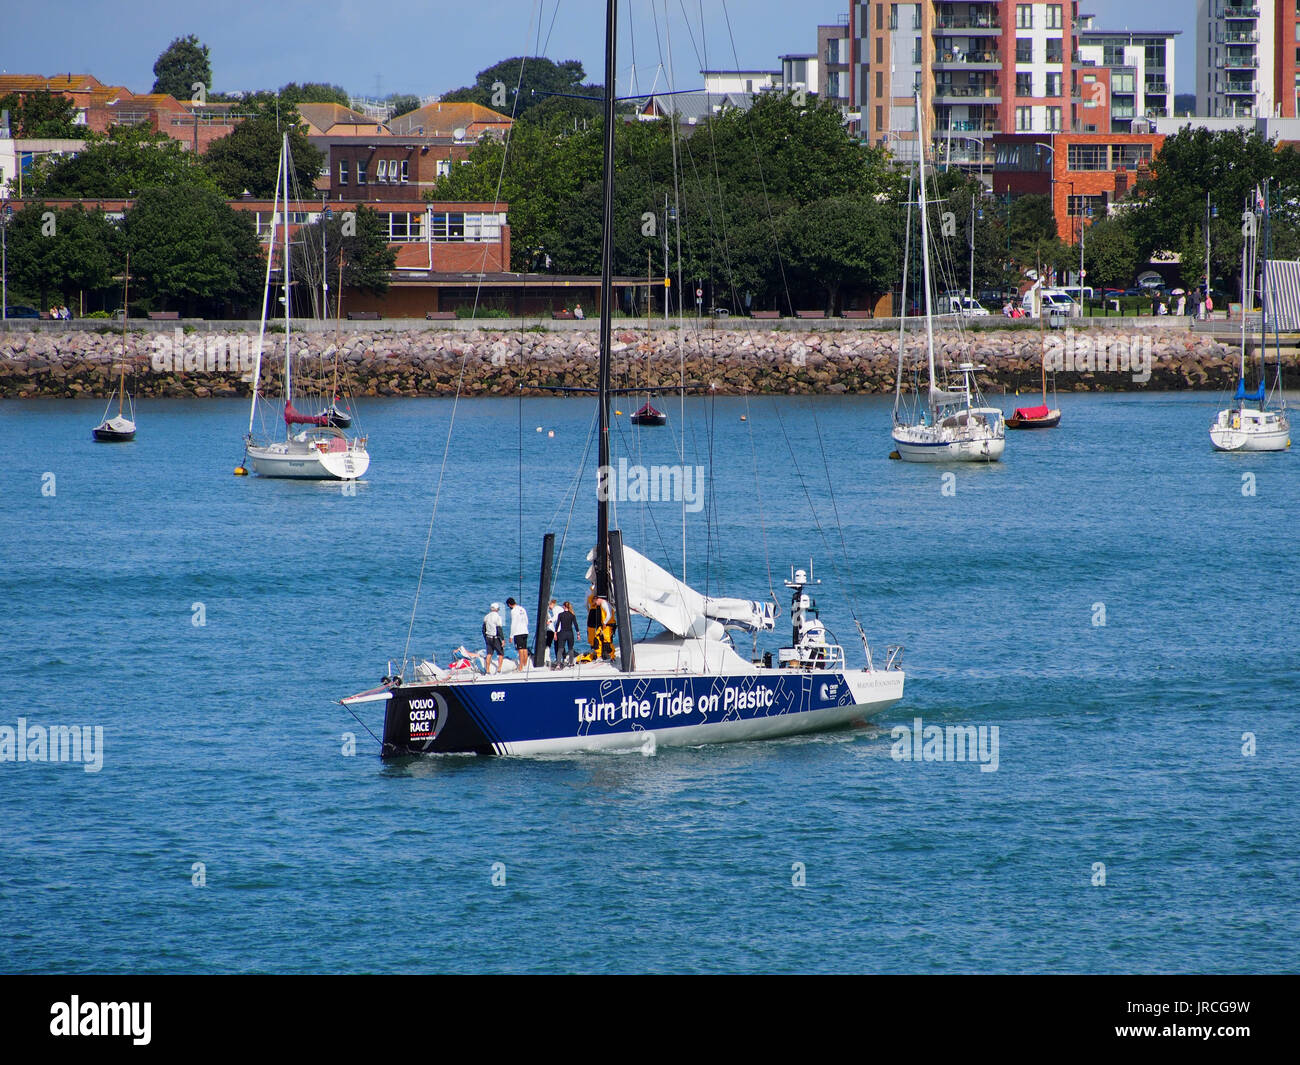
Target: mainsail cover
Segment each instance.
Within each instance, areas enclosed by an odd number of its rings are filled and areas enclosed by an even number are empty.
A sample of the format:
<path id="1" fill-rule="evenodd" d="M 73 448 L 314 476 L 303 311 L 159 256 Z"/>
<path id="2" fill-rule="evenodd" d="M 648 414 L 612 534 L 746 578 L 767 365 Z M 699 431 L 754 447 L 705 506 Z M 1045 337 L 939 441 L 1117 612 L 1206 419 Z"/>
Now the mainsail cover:
<path id="1" fill-rule="evenodd" d="M 775 625 L 775 604 L 737 598 L 705 596 L 675 578 L 668 572 L 625 544 L 623 550 L 629 610 L 650 618 L 677 636 L 703 635 L 711 620 L 725 627 L 750 632 L 773 629 Z M 589 570 L 588 580 L 594 576 Z"/>
<path id="2" fill-rule="evenodd" d="M 299 412 L 293 407 L 291 402 L 286 401 L 284 412 L 284 418 L 286 425 L 301 424 L 320 426 L 325 426 L 329 424 L 329 417 L 325 415 L 306 415 Z"/>

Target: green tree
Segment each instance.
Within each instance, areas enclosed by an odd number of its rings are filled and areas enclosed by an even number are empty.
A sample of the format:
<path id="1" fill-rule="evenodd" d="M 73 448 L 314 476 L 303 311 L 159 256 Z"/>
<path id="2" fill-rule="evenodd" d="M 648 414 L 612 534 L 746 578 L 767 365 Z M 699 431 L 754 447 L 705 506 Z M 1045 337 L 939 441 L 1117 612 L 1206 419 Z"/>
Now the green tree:
<path id="1" fill-rule="evenodd" d="M 159 56 L 154 65 L 155 82 L 152 89 L 154 93 L 169 94 L 179 100 L 193 99 L 196 94 L 195 84 L 202 85 L 204 94 L 211 87 L 212 77 L 208 48 L 192 34 L 174 40 Z"/>
<path id="2" fill-rule="evenodd" d="M 585 73 L 582 64 L 575 59 L 556 63 L 544 57 L 513 57 L 499 62 L 479 72 L 473 85 L 442 94 L 442 100 L 474 102 L 517 118 L 529 117 L 540 122 L 547 118 L 564 117 L 577 113 L 592 120 L 601 114 L 601 86 L 584 84 Z M 548 94 L 567 94 L 593 97 L 591 104 Z"/>
<path id="3" fill-rule="evenodd" d="M 75 124 L 76 110 L 71 101 L 62 95 L 45 91 L 24 94 L 12 93 L 0 98 L 0 111 L 8 110 L 10 114 L 10 128 L 13 136 L 21 138 L 81 138 L 86 129 Z"/>
<path id="4" fill-rule="evenodd" d="M 125 216 L 123 230 L 125 248 L 130 252 L 133 284 L 156 307 L 169 307 L 184 310 L 186 314 L 219 317 L 235 308 L 247 307 L 255 294 L 261 292 L 265 259 L 250 213 L 233 210 L 216 191 L 191 186 L 146 189 L 139 197 Z"/>
<path id="5" fill-rule="evenodd" d="M 241 196 L 246 189 L 254 198 L 271 199 L 275 192 L 283 132 L 288 131 L 292 167 L 293 195 L 311 195 L 314 191 L 314 182 L 326 160 L 321 152 L 310 143 L 295 107 L 264 105 L 254 106 L 252 115 L 225 136 L 212 142 L 204 157 L 204 165 L 221 191 L 229 198 Z"/>
<path id="6" fill-rule="evenodd" d="M 783 218 L 787 265 L 824 290 L 826 314 L 833 314 L 837 308 L 841 289 L 846 284 L 860 285 L 875 293 L 886 291 L 897 281 L 901 271 L 892 230 L 893 214 L 887 207 L 872 200 L 831 198 L 814 201 L 794 209 Z"/>
<path id="7" fill-rule="evenodd" d="M 339 264 L 341 255 L 343 267 L 342 282 L 344 288 L 361 290 L 373 294 L 381 294 L 387 291 L 397 255 L 388 242 L 385 221 L 376 210 L 362 204 L 353 212 L 335 212 L 298 231 L 292 245 L 292 274 L 309 291 L 312 310 L 320 312 L 319 296 L 321 291 L 322 267 L 335 302 L 339 296 Z M 325 313 L 337 313 L 336 301 L 332 312 L 326 307 Z"/>
<path id="8" fill-rule="evenodd" d="M 344 89 L 336 85 L 312 82 L 300 84 L 292 82 L 282 86 L 278 94 L 282 103 L 292 106 L 301 103 L 337 103 L 348 107 L 350 97 Z"/>
<path id="9" fill-rule="evenodd" d="M 104 198 L 129 198 L 149 188 L 188 186 L 214 188 L 213 180 L 199 160 L 176 141 L 144 126 L 114 126 L 107 136 L 87 131 L 85 148 L 73 156 L 43 156 L 35 164 L 24 186 L 35 196 L 95 199 Z"/>
<path id="10" fill-rule="evenodd" d="M 92 295 L 111 286 L 120 252 L 115 227 L 106 220 L 102 211 L 83 210 L 80 205 L 61 209 L 34 202 L 15 213 L 8 226 L 7 241 L 10 280 L 20 289 L 35 294 L 42 310 L 49 307 L 53 296 L 58 295 L 65 305 L 79 304 L 78 295 Z"/>
<path id="11" fill-rule="evenodd" d="M 1087 274 L 1086 284 L 1096 289 L 1107 286 L 1125 288 L 1133 284 L 1139 269 L 1140 259 L 1138 249 L 1129 225 L 1121 214 L 1097 220 L 1088 226 L 1084 243 L 1084 261 Z"/>
<path id="12" fill-rule="evenodd" d="M 415 111 L 421 106 L 419 97 L 411 94 L 392 94 L 387 98 L 391 108 L 391 117 L 397 117 Z"/>

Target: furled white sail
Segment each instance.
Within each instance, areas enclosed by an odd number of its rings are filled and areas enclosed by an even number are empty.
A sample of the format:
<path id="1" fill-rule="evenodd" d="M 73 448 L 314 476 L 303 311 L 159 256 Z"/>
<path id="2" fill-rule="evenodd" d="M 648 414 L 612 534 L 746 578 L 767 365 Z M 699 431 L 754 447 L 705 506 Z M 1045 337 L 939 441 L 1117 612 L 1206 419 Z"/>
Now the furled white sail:
<path id="1" fill-rule="evenodd" d="M 930 402 L 932 406 L 936 407 L 954 404 L 965 404 L 967 400 L 967 393 L 963 391 L 948 391 L 935 387 L 930 389 Z"/>
<path id="2" fill-rule="evenodd" d="M 623 552 L 629 610 L 650 618 L 678 636 L 700 636 L 708 634 L 712 624 L 747 631 L 772 630 L 775 625 L 775 604 L 730 597 L 708 597 L 691 588 L 633 549 L 624 545 Z M 594 552 L 588 555 L 588 562 L 593 560 Z M 595 576 L 589 569 L 588 580 Z"/>

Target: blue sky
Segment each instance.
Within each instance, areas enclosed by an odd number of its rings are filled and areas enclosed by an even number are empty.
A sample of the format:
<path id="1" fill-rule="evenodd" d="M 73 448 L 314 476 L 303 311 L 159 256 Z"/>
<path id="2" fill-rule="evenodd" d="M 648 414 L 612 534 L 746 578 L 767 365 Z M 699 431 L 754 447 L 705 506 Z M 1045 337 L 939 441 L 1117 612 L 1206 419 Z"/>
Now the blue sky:
<path id="1" fill-rule="evenodd" d="M 192 32 L 210 47 L 215 89 L 274 88 L 290 81 L 330 81 L 356 94 L 383 95 L 396 91 L 430 95 L 471 82 L 476 72 L 504 57 L 539 52 L 553 59 L 580 58 L 592 79 L 599 80 L 602 65 L 604 4 L 599 0 L 282 0 L 258 3 L 224 0 L 182 4 L 171 0 L 63 0 L 55 5 L 7 3 L 0 32 L 0 70 L 10 73 L 92 73 L 103 81 L 143 92 L 151 89 L 153 61 L 172 39 Z M 836 22 L 848 0 L 620 0 L 627 15 L 620 40 L 620 90 L 627 91 L 634 75 L 639 91 L 667 81 L 663 24 L 670 26 L 675 88 L 694 88 L 701 66 L 775 68 L 780 53 L 816 51 L 816 24 Z M 1177 91 L 1194 91 L 1194 4 L 1188 0 L 1146 0 L 1134 29 L 1181 29 Z M 1101 27 L 1125 28 L 1135 4 L 1121 0 L 1084 0 L 1082 10 L 1096 14 Z M 706 33 L 699 33 L 702 7 Z M 658 13 L 658 34 L 651 13 Z"/>

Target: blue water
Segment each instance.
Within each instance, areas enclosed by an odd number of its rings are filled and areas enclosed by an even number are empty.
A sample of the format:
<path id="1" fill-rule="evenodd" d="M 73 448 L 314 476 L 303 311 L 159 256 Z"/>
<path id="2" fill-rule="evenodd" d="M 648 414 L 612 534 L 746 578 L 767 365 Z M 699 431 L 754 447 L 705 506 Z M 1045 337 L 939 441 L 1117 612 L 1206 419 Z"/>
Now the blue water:
<path id="1" fill-rule="evenodd" d="M 698 399 L 669 408 L 674 429 L 632 432 L 622 417 L 616 449 L 644 463 L 685 461 L 712 470 L 714 493 L 686 523 L 690 583 L 761 598 L 797 565 L 814 560 L 823 617 L 858 662 L 852 603 L 881 661 L 887 644 L 905 644 L 906 698 L 873 727 L 782 742 L 539 760 L 449 758 L 385 766 L 366 731 L 333 699 L 372 686 L 403 653 L 451 408 L 449 400 L 373 401 L 362 406 L 374 466 L 352 497 L 335 485 L 234 478 L 245 408 L 238 401 L 142 402 L 135 444 L 93 444 L 101 403 L 0 402 L 7 443 L 0 504 L 1 723 L 102 725 L 103 771 L 67 764 L 0 763 L 0 970 L 7 971 L 1296 971 L 1300 856 L 1296 515 L 1300 510 L 1300 455 L 1221 456 L 1208 445 L 1213 395 L 1064 396 L 1060 431 L 1012 434 L 1001 466 L 957 469 L 946 496 L 942 470 L 889 462 L 888 404 L 878 399 Z M 534 611 L 541 533 L 563 533 L 592 408 L 581 398 L 461 402 L 410 648 L 422 656 L 474 642 L 487 602 L 513 594 Z M 999 727 L 999 767 L 894 760 L 890 728 L 914 720 Z M 628 541 L 680 570 L 681 507 L 622 507 Z M 589 465 L 563 551 L 556 592 L 577 601 L 593 525 Z"/>

